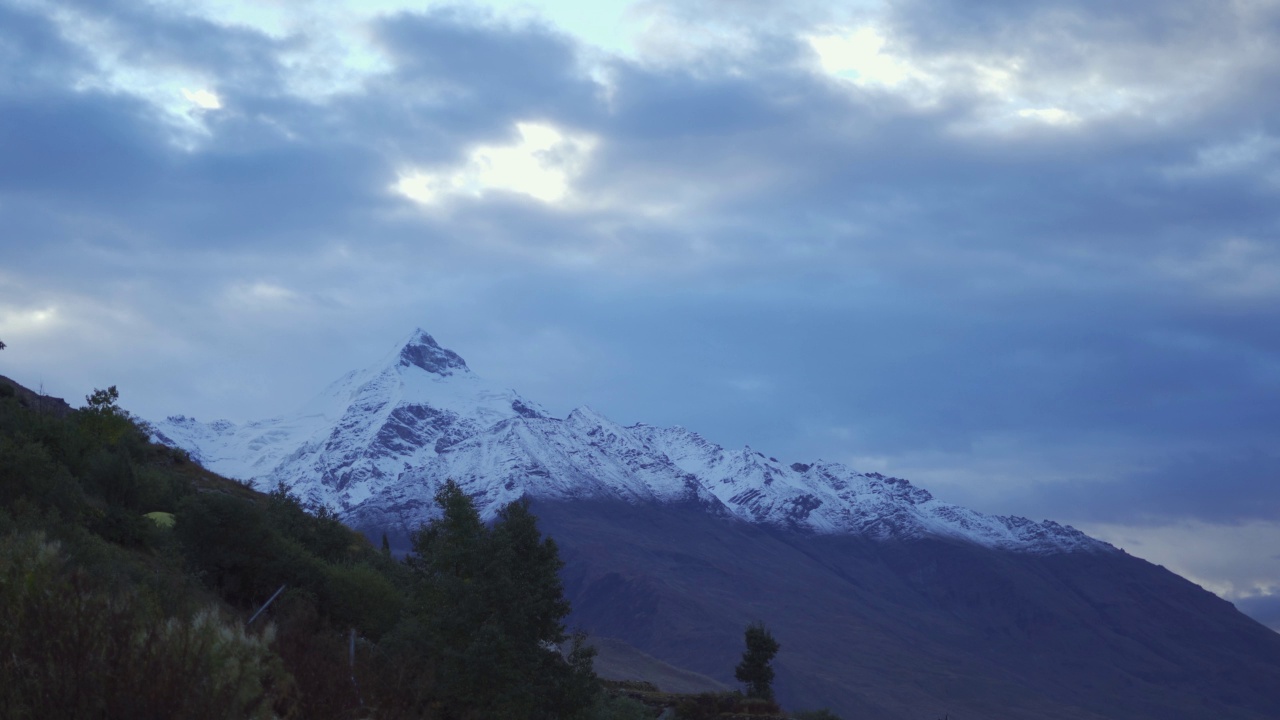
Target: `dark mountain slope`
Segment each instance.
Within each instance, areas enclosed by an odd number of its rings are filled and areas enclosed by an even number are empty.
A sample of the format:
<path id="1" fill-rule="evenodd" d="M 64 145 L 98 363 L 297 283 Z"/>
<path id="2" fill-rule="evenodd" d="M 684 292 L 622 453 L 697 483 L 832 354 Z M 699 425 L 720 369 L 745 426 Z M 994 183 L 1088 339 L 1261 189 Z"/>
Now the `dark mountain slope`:
<path id="1" fill-rule="evenodd" d="M 802 535 L 710 516 L 697 507 L 546 502 L 535 505 L 545 530 L 560 542 L 574 620 L 593 633 L 619 638 L 663 660 L 733 684 L 732 669 L 741 655 L 741 631 L 752 620 L 763 618 L 783 645 L 777 660 L 779 698 L 787 708 L 829 706 L 849 718 L 917 719 L 948 714 L 953 718 L 1159 719 L 1228 718 L 1256 720 L 1280 717 L 1280 637 L 1243 615 L 1228 603 L 1164 569 L 1121 553 L 1026 554 L 937 539 L 879 542 L 847 536 Z"/>

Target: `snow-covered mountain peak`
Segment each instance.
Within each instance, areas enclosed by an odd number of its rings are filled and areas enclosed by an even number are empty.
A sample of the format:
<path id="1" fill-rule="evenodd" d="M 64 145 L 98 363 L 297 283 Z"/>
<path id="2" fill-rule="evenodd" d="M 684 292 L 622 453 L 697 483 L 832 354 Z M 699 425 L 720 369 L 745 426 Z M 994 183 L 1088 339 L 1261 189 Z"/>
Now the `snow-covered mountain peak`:
<path id="1" fill-rule="evenodd" d="M 613 427 L 615 423 L 588 406 L 584 405 L 572 410 L 564 421 L 568 425 L 588 431 L 605 426 Z"/>
<path id="2" fill-rule="evenodd" d="M 609 499 L 635 503 L 695 503 L 713 513 L 802 532 L 850 534 L 885 540 L 935 536 L 1028 552 L 1096 551 L 1110 547 L 1057 524 L 985 515 L 939 501 L 905 480 L 857 472 L 838 463 L 785 463 L 746 446 L 733 451 L 682 427 L 622 426 L 584 405 L 560 421 L 535 404 L 470 372 L 462 358 L 419 328 L 378 363 L 344 376 L 298 413 L 252 423 L 201 423 L 179 416 L 155 424 L 157 440 L 185 448 L 209 469 L 269 488 L 282 481 L 310 500 L 330 505 L 359 528 L 412 530 L 433 515 L 432 495 L 447 478 L 460 482 L 487 517 L 503 503 L 522 496 L 551 500 Z"/>
<path id="3" fill-rule="evenodd" d="M 452 376 L 455 372 L 470 373 L 470 370 L 463 359 L 454 351 L 441 347 L 432 336 L 419 327 L 409 337 L 401 347 L 397 355 L 398 364 L 402 367 L 415 367 L 440 376 Z"/>

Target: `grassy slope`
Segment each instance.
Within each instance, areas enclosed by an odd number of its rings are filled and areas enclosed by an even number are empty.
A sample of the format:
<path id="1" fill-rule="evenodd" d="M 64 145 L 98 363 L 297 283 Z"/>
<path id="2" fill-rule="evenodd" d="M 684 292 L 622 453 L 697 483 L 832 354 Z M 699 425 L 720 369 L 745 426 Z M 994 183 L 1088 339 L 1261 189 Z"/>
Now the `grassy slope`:
<path id="1" fill-rule="evenodd" d="M 663 692 L 681 694 L 693 694 L 711 692 L 727 692 L 729 688 L 708 676 L 683 669 L 657 659 L 620 640 L 593 636 L 589 640 L 597 650 L 594 667 L 597 674 L 601 679 L 627 681 L 643 681 L 651 683 Z"/>

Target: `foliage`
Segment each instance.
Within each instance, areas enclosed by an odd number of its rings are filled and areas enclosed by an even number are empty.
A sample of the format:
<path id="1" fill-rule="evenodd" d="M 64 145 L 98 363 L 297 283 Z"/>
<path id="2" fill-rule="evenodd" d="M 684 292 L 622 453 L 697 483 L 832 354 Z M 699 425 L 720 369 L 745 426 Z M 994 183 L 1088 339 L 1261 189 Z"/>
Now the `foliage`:
<path id="1" fill-rule="evenodd" d="M 52 510 L 63 516 L 74 517 L 81 515 L 85 509 L 86 499 L 82 487 L 75 481 L 66 467 L 55 460 L 45 445 L 22 436 L 0 437 L 0 502 L 6 507 L 30 506 Z"/>
<path id="2" fill-rule="evenodd" d="M 746 649 L 739 664 L 735 667 L 735 678 L 747 686 L 747 696 L 772 701 L 773 697 L 772 683 L 774 678 L 774 673 L 771 663 L 780 646 L 762 622 L 757 621 L 748 626 L 745 632 Z"/>
<path id="3" fill-rule="evenodd" d="M 569 610 L 558 575 L 562 565 L 554 542 L 542 536 L 526 502 L 507 505 L 490 527 L 482 523 L 471 500 L 452 482 L 437 497 L 444 515 L 414 535 L 414 554 L 401 563 L 343 525 L 331 510 L 304 502 L 282 485 L 266 495 L 207 472 L 179 452 L 149 443 L 150 429 L 119 406 L 119 392 L 112 387 L 88 395 L 86 406 L 65 416 L 28 409 L 14 392 L 0 394 L 0 704 L 7 717 L 359 718 L 455 720 L 496 717 L 626 720 L 641 717 L 631 700 L 603 698 L 592 669 L 593 649 L 563 626 Z M 249 632 L 243 621 L 283 584 L 287 589 Z"/>
<path id="4" fill-rule="evenodd" d="M 290 679 L 269 649 L 270 633 L 251 635 L 213 609 L 185 617 L 162 617 L 151 603 L 113 591 L 83 571 L 68 568 L 60 548 L 37 533 L 9 536 L 0 542 L 0 703 L 9 718 L 99 717 L 272 718 L 276 704 L 286 705 Z"/>
<path id="5" fill-rule="evenodd" d="M 433 648 L 438 669 L 433 690 L 436 704 L 446 718 L 484 717 L 565 718 L 591 705 L 598 688 L 591 667 L 592 650 L 577 636 L 566 659 L 559 649 L 568 639 L 562 619 L 570 612 L 558 574 L 562 565 L 554 541 L 542 537 L 526 501 L 513 502 L 502 509 L 492 527 L 484 526 L 470 498 L 451 480 L 435 496 L 443 515 L 413 535 L 414 553 L 409 562 L 418 585 L 415 613 L 423 635 Z"/>
<path id="6" fill-rule="evenodd" d="M 76 419 L 89 433 L 95 439 L 111 446 L 124 441 L 136 446 L 146 444 L 150 429 L 142 422 L 118 406 L 119 392 L 114 385 L 105 390 L 97 389 L 86 397 L 86 406 L 75 412 Z"/>
<path id="7" fill-rule="evenodd" d="M 841 720 L 840 717 L 828 709 L 823 708 L 821 709 L 804 711 L 800 711 L 792 713 L 791 717 L 797 720 Z"/>
<path id="8" fill-rule="evenodd" d="M 300 543 L 306 551 L 328 562 L 338 562 L 350 557 L 353 544 L 359 547 L 356 536 L 342 524 L 335 512 L 319 504 L 305 505 L 299 497 L 291 492 L 288 487 L 281 483 L 267 495 L 265 507 L 268 522 L 278 531 Z"/>
<path id="9" fill-rule="evenodd" d="M 582 711 L 577 720 L 649 720 L 653 719 L 653 713 L 642 703 L 627 697 L 605 692 L 596 694 L 596 699 L 590 707 Z"/>
<path id="10" fill-rule="evenodd" d="M 676 716 L 682 720 L 710 720 L 725 715 L 739 716 L 764 715 L 776 715 L 780 713 L 779 707 L 772 701 L 759 698 L 746 697 L 736 692 L 706 693 L 690 696 L 679 702 L 676 707 Z"/>

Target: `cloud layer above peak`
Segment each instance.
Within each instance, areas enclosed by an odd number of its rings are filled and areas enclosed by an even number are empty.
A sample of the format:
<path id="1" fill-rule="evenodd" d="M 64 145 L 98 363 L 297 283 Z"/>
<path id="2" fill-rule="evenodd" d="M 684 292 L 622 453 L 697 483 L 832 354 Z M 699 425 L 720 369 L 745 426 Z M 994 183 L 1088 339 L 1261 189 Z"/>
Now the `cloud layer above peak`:
<path id="1" fill-rule="evenodd" d="M 91 2 L 0 1 L 0 323 L 5 373 L 74 398 L 113 383 L 142 415 L 263 416 L 300 402 L 341 373 L 375 358 L 408 328 L 422 326 L 484 373 L 556 409 L 588 403 L 616 420 L 687 425 L 722 443 L 743 442 L 798 461 L 824 457 L 910 477 L 944 497 L 988 510 L 1143 528 L 1168 523 L 1280 523 L 1274 447 L 1280 416 L 1280 2 L 1099 2 L 604 3 L 581 15 L 568 4 L 407 7 L 408 3 Z"/>

